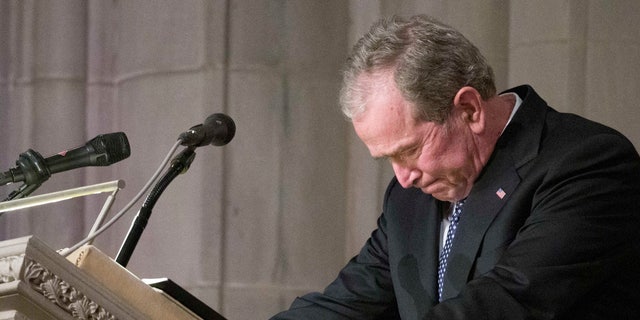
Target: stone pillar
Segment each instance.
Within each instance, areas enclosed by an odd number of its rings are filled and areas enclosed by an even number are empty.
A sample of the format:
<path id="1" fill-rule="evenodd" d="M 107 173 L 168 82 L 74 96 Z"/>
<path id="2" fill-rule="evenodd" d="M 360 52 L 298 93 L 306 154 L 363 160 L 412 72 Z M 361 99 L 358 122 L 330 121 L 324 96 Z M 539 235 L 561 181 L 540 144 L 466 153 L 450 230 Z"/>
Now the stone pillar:
<path id="1" fill-rule="evenodd" d="M 85 60 L 84 40 L 86 36 L 85 17 L 86 4 L 81 1 L 69 1 L 61 3 L 30 1 L 6 1 L 2 3 L 3 37 L 3 66 L 2 91 L 3 95 L 2 116 L 3 164 L 14 166 L 20 153 L 33 149 L 46 158 L 65 149 L 84 144 L 86 138 L 84 131 L 84 88 L 85 64 L 76 62 Z M 55 205 L 30 209 L 21 214 L 7 214 L 2 229 L 6 228 L 2 238 L 31 234 L 40 234 L 44 241 L 55 247 L 67 245 L 80 237 L 83 231 L 79 228 L 61 232 L 70 222 L 81 225 L 83 220 L 82 200 L 74 199 Z M 35 194 L 76 187 L 82 184 L 84 175 L 80 172 L 72 172 L 59 176 L 51 176 Z M 22 183 L 4 187 L 6 194 L 19 187 Z M 52 218 L 49 223 L 36 223 Z"/>
<path id="2" fill-rule="evenodd" d="M 635 103 L 640 92 L 636 89 L 640 83 L 640 77 L 636 71 L 640 65 L 637 26 L 637 15 L 640 10 L 640 4 L 636 1 L 580 1 L 576 0 L 535 2 L 514 0 L 511 6 L 511 21 L 509 82 L 513 85 L 524 83 L 532 84 L 549 104 L 562 111 L 577 113 L 609 125 L 625 133 L 636 145 L 640 145 L 640 131 L 637 125 L 640 115 Z"/>
<path id="3" fill-rule="evenodd" d="M 237 143 L 229 147 L 228 198 L 225 214 L 225 238 L 223 274 L 224 290 L 223 310 L 231 317 L 241 319 L 258 318 L 255 310 L 262 310 L 264 317 L 287 307 L 296 295 L 320 289 L 333 279 L 344 262 L 344 233 L 346 149 L 345 130 L 347 123 L 342 118 L 337 105 L 337 94 L 340 79 L 338 71 L 344 57 L 347 20 L 346 3 L 339 1 L 232 1 L 230 13 L 229 80 L 229 113 L 237 117 L 238 128 Z"/>

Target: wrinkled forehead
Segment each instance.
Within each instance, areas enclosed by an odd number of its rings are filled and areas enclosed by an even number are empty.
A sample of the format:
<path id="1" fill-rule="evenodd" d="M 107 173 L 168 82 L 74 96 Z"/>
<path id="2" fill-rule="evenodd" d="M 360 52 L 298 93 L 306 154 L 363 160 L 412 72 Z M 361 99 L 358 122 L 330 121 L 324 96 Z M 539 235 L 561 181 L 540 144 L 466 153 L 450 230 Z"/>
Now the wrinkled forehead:
<path id="1" fill-rule="evenodd" d="M 354 117 L 354 121 L 362 121 L 376 119 L 384 120 L 385 117 L 396 115 L 403 111 L 405 102 L 393 79 L 393 73 L 390 71 L 382 71 L 374 73 L 364 73 L 358 76 L 356 87 L 358 97 L 358 101 L 361 106 L 361 112 Z"/>
<path id="2" fill-rule="evenodd" d="M 369 149 L 372 155 L 376 157 L 396 144 L 409 138 L 411 128 L 415 127 L 416 121 L 411 115 L 411 111 L 410 103 L 406 101 L 391 80 L 378 77 L 362 79 L 369 82 L 368 93 L 363 99 L 364 105 L 364 110 L 353 119 L 353 123 L 356 133 Z"/>
<path id="3" fill-rule="evenodd" d="M 388 95 L 397 89 L 394 79 L 394 73 L 392 69 L 385 69 L 372 72 L 363 72 L 359 74 L 354 78 L 353 83 L 350 87 L 349 95 L 352 112 L 351 118 L 355 119 L 363 113 L 364 113 L 371 101 L 380 98 L 380 96 Z"/>

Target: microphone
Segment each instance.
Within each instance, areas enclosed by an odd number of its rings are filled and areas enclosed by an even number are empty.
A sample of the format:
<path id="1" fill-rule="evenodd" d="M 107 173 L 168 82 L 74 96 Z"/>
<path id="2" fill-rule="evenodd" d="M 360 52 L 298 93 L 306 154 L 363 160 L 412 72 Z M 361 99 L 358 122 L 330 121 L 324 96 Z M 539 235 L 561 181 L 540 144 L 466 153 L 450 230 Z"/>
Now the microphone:
<path id="1" fill-rule="evenodd" d="M 154 206 L 161 195 L 171 182 L 180 174 L 186 172 L 195 157 L 195 148 L 210 144 L 217 146 L 223 146 L 230 142 L 234 137 L 236 128 L 234 122 L 229 116 L 219 113 L 215 113 L 206 118 L 203 124 L 199 124 L 180 134 L 178 140 L 181 145 L 187 147 L 173 159 L 170 166 L 165 174 L 149 193 L 138 213 L 134 219 L 122 245 L 116 256 L 116 262 L 123 267 L 126 267 L 141 236 L 148 222 Z"/>
<path id="2" fill-rule="evenodd" d="M 130 156 L 130 146 L 126 135 L 122 132 L 106 134 L 99 135 L 89 141 L 84 145 L 71 150 L 66 150 L 45 159 L 37 152 L 31 149 L 20 155 L 20 158 L 16 161 L 17 167 L 0 174 L 0 185 L 8 184 L 23 181 L 28 185 L 35 184 L 39 184 L 49 178 L 51 174 L 87 166 L 107 166 L 125 159 Z"/>
<path id="3" fill-rule="evenodd" d="M 206 118 L 204 123 L 192 127 L 188 130 L 180 135 L 178 140 L 180 140 L 182 146 L 195 147 L 205 146 L 206 145 L 211 144 L 215 146 L 223 146 L 230 142 L 234 137 L 236 128 L 233 120 L 227 115 L 220 113 L 215 113 Z"/>

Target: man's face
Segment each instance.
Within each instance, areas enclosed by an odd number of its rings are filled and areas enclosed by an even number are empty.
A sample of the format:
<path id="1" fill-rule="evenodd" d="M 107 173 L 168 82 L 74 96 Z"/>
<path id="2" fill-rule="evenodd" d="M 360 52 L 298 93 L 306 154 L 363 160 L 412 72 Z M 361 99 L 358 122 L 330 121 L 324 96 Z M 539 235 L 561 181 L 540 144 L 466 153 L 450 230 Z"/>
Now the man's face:
<path id="1" fill-rule="evenodd" d="M 397 179 L 404 188 L 416 187 L 442 201 L 456 201 L 466 197 L 481 169 L 477 161 L 477 151 L 472 132 L 466 124 L 463 113 L 454 111 L 445 125 L 413 119 L 411 112 L 411 104 L 404 99 L 392 80 L 391 76 L 370 78 L 366 81 L 383 81 L 387 84 L 378 83 L 368 87 L 373 89 L 367 94 L 365 111 L 353 119 L 354 128 L 358 136 L 365 144 L 374 158 L 384 158 L 390 160 Z"/>

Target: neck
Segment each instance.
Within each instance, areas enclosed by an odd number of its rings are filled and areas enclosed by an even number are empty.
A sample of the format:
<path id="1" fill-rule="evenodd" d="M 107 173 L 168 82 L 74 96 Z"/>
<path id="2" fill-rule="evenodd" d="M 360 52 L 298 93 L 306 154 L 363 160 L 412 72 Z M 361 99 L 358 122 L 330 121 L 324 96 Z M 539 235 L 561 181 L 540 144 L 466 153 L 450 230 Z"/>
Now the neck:
<path id="1" fill-rule="evenodd" d="M 483 151 L 481 157 L 482 165 L 486 164 L 486 163 L 493 152 L 495 145 L 506 125 L 514 108 L 516 100 L 512 95 L 506 95 L 502 96 L 495 96 L 485 101 L 486 104 L 484 109 L 486 113 L 486 129 L 484 137 L 482 140 L 483 147 L 479 149 Z"/>
<path id="2" fill-rule="evenodd" d="M 490 118 L 491 135 L 494 141 L 491 143 L 495 143 L 500 136 L 502 132 L 506 126 L 508 121 L 515 106 L 516 100 L 514 96 L 510 94 L 496 96 L 487 101 L 488 103 L 488 108 L 486 109 L 489 113 Z"/>

